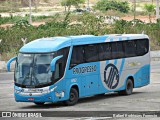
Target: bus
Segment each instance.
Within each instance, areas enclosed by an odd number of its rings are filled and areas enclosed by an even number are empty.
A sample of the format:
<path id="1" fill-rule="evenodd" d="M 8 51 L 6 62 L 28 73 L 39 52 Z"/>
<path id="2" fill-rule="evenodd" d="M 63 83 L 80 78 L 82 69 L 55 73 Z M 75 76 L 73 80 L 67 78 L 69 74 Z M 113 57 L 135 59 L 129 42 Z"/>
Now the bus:
<path id="1" fill-rule="evenodd" d="M 38 105 L 42 105 L 47 102 L 54 102 L 63 101 L 67 105 L 75 105 L 78 101 L 79 98 L 82 98 L 110 92 L 117 92 L 121 95 L 128 95 L 132 94 L 134 88 L 136 88 L 148 85 L 150 82 L 150 54 L 149 37 L 144 34 L 112 34 L 108 35 L 99 36 L 89 35 L 70 36 L 64 37 L 54 37 L 38 39 L 28 43 L 21 48 L 17 56 L 10 59 L 7 63 L 7 70 L 10 71 L 10 64 L 15 60 L 14 81 L 14 94 L 16 102 L 32 102 Z"/>

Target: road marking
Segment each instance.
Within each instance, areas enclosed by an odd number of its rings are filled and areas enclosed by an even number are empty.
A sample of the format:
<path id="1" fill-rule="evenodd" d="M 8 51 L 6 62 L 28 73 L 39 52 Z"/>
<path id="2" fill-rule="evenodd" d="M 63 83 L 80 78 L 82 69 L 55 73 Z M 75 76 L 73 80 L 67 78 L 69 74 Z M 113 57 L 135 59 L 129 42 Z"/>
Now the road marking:
<path id="1" fill-rule="evenodd" d="M 14 72 L 2 72 L 4 73 L 0 73 L 1 74 L 14 74 Z"/>

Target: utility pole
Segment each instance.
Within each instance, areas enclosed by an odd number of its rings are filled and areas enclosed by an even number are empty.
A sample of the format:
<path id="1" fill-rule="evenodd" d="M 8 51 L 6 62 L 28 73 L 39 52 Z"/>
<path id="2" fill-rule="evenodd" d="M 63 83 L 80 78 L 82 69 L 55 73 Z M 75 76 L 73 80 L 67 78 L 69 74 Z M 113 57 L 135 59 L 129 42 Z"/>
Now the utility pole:
<path id="1" fill-rule="evenodd" d="M 159 0 L 156 0 L 156 19 L 159 19 Z"/>
<path id="2" fill-rule="evenodd" d="M 29 18 L 29 22 L 32 26 L 32 2 L 33 1 L 29 0 L 29 6 L 30 14 Z"/>
<path id="3" fill-rule="evenodd" d="M 134 0 L 134 21 L 136 18 L 136 0 Z"/>
<path id="4" fill-rule="evenodd" d="M 13 13 L 13 0 L 11 0 L 11 13 Z"/>
<path id="5" fill-rule="evenodd" d="M 90 4 L 89 0 L 87 2 L 87 10 L 90 11 Z"/>
<path id="6" fill-rule="evenodd" d="M 67 10 L 66 11 L 67 4 L 67 0 L 65 0 L 65 13 Z"/>
<path id="7" fill-rule="evenodd" d="M 35 12 L 37 12 L 38 3 L 37 0 L 35 0 Z"/>

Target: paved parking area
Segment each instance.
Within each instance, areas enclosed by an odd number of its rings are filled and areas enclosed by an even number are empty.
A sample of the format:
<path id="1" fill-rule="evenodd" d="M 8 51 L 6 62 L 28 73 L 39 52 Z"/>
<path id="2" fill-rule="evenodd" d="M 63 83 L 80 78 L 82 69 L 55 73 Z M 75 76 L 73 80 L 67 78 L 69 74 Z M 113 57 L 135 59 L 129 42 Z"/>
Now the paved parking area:
<path id="1" fill-rule="evenodd" d="M 134 89 L 134 93 L 132 95 L 128 96 L 120 96 L 116 93 L 111 93 L 104 95 L 99 95 L 91 97 L 84 98 L 79 100 L 78 104 L 74 106 L 66 106 L 65 107 L 63 103 L 50 103 L 46 104 L 43 106 L 37 106 L 32 103 L 19 103 L 15 102 L 13 92 L 13 85 L 14 87 L 13 80 L 13 73 L 0 73 L 0 111 L 51 111 L 99 111 L 99 115 L 102 111 L 160 111 L 160 62 L 156 61 L 157 62 L 152 62 L 151 73 L 151 84 L 147 86 L 140 88 L 138 88 Z M 89 117 L 87 118 L 83 117 L 85 118 L 79 118 L 80 119 L 102 119 L 100 118 L 93 118 Z M 67 119 L 73 119 L 77 120 L 78 118 L 72 118 L 68 117 Z M 157 119 L 155 118 L 151 118 L 148 120 L 153 119 Z M 117 119 L 123 119 L 121 118 L 114 118 Z M 61 118 L 55 118 L 58 119 L 63 119 Z"/>

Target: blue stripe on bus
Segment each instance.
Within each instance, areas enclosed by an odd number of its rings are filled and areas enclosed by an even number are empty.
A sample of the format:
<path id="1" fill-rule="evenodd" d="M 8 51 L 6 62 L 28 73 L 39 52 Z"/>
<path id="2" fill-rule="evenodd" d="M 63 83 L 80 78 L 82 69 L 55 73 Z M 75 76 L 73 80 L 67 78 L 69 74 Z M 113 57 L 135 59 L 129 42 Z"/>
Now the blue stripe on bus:
<path id="1" fill-rule="evenodd" d="M 106 65 L 109 64 L 109 60 L 107 60 L 106 63 Z"/>
<path id="2" fill-rule="evenodd" d="M 114 65 L 117 65 L 117 59 L 114 60 Z M 119 38 L 119 41 L 122 41 L 122 38 Z"/>
<path id="3" fill-rule="evenodd" d="M 123 58 L 121 63 L 120 70 L 120 76 L 122 73 L 125 61 L 125 58 Z M 122 41 L 122 38 L 119 38 L 119 41 Z M 127 40 L 129 40 L 129 37 L 127 37 Z"/>
<path id="4" fill-rule="evenodd" d="M 114 65 L 117 65 L 117 61 L 119 60 L 115 59 L 114 61 Z"/>
<path id="5" fill-rule="evenodd" d="M 120 76 L 121 74 L 124 66 L 125 60 L 125 58 L 123 58 L 122 61 L 120 68 Z"/>

